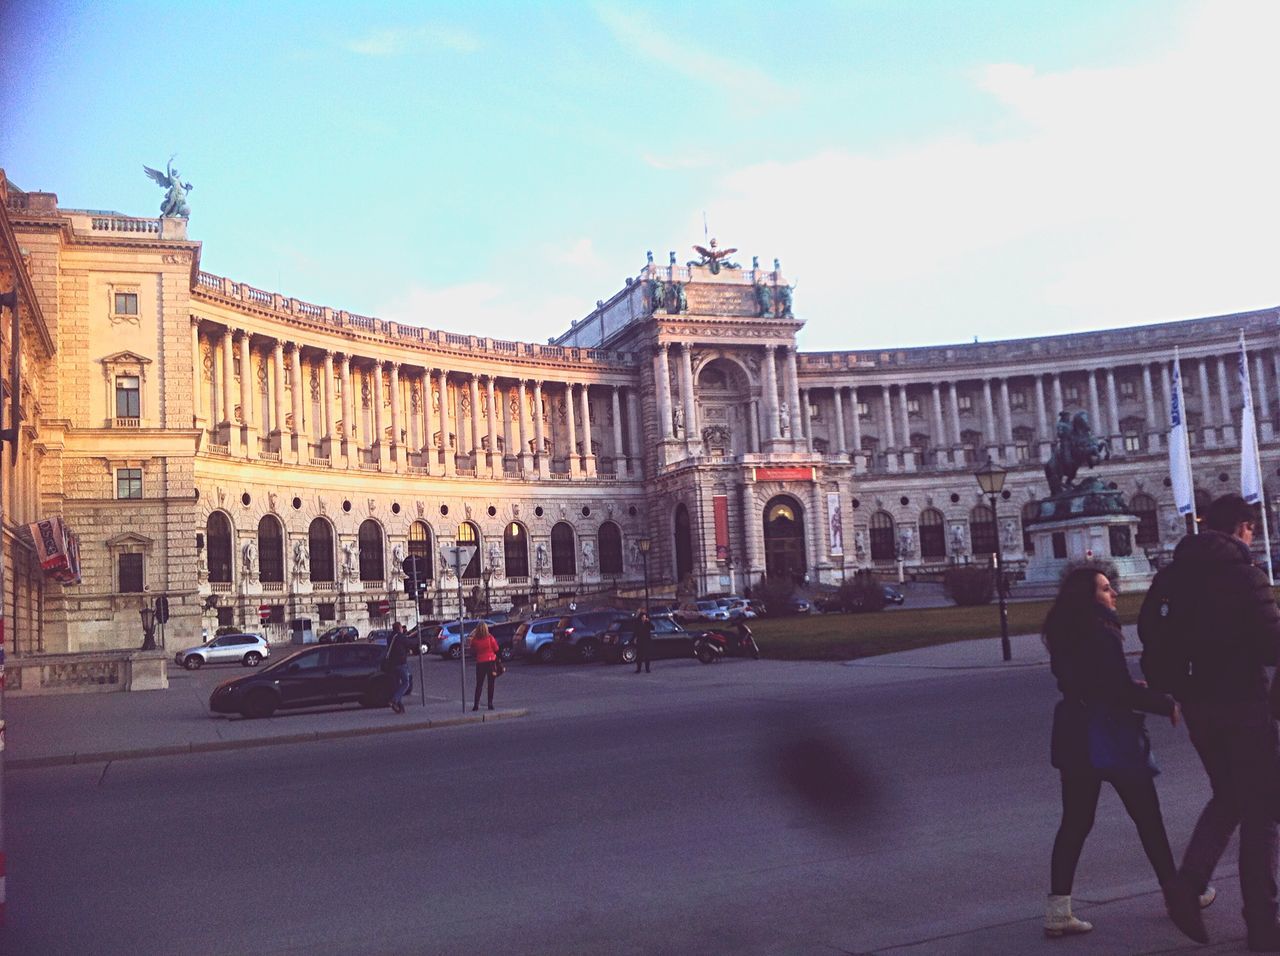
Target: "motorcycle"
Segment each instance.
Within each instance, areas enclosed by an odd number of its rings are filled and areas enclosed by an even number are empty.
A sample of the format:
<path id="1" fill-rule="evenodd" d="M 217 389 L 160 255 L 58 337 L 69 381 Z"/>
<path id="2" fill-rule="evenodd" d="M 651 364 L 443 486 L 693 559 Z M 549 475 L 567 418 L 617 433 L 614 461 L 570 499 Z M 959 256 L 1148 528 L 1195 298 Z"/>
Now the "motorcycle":
<path id="1" fill-rule="evenodd" d="M 696 638 L 693 645 L 694 655 L 702 664 L 710 664 L 718 662 L 724 655 L 726 650 L 724 635 L 712 632 L 702 634 Z"/>
<path id="2" fill-rule="evenodd" d="M 760 651 L 749 629 L 744 627 L 736 633 L 726 633 L 719 631 L 705 632 L 696 639 L 694 645 L 695 656 L 703 663 L 713 663 L 726 656 L 749 656 L 756 660 L 760 659 Z"/>

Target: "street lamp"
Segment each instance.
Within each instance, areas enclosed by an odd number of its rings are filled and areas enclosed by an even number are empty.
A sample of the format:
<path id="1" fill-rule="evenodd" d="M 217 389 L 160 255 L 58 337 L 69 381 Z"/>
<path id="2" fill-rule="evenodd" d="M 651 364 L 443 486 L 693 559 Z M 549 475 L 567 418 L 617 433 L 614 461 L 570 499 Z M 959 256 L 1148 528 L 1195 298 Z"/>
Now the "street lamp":
<path id="1" fill-rule="evenodd" d="M 1001 468 L 988 457 L 986 463 L 974 473 L 982 492 L 989 496 L 990 501 L 995 542 L 995 558 L 996 586 L 999 602 L 1001 634 L 1002 659 L 1007 662 L 1011 660 L 1011 648 L 1008 629 L 1008 616 L 1002 551 L 997 516 L 997 497 L 1003 489 L 1007 475 L 1007 470 Z"/>
<path id="2" fill-rule="evenodd" d="M 649 611 L 650 598 L 649 589 L 649 580 L 647 559 L 651 544 L 649 537 L 640 537 L 636 543 L 642 557 L 644 576 L 645 600 L 645 609 L 646 615 Z"/>
<path id="3" fill-rule="evenodd" d="M 141 621 L 144 633 L 144 641 L 141 650 L 146 651 L 157 650 L 154 638 L 155 632 L 155 609 L 149 604 L 145 604 L 140 610 Z"/>
<path id="4" fill-rule="evenodd" d="M 492 610 L 491 605 L 490 582 L 494 572 L 493 567 L 486 567 L 482 573 L 482 578 L 485 591 L 485 614 L 488 615 Z"/>

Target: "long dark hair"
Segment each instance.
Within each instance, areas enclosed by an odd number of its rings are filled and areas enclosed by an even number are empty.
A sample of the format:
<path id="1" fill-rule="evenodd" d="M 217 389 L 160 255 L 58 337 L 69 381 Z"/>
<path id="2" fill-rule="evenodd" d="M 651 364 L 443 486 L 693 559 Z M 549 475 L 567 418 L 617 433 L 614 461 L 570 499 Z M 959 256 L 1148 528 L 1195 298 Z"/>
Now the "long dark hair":
<path id="1" fill-rule="evenodd" d="M 1072 570 L 1065 575 L 1053 604 L 1046 616 L 1042 629 L 1042 638 L 1051 655 L 1055 655 L 1067 640 L 1084 628 L 1097 612 L 1098 608 L 1096 580 L 1098 576 L 1106 576 L 1104 572 L 1092 567 L 1080 567 Z"/>

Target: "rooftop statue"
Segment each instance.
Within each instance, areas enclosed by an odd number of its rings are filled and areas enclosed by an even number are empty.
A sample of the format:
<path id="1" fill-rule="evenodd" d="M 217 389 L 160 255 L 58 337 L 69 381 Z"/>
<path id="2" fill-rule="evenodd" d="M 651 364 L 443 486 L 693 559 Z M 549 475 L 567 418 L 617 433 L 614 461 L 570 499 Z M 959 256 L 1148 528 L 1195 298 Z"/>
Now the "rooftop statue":
<path id="1" fill-rule="evenodd" d="M 193 189 L 192 184 L 182 182 L 178 170 L 172 166 L 172 155 L 167 164 L 166 173 L 144 166 L 144 170 L 149 177 L 160 186 L 167 190 L 161 206 L 161 216 L 165 218 L 177 218 L 188 219 L 190 214 L 186 199 L 188 192 Z"/>
<path id="2" fill-rule="evenodd" d="M 1099 462 L 1110 459 L 1110 446 L 1106 438 L 1094 437 L 1087 413 L 1081 409 L 1072 416 L 1068 411 L 1061 411 L 1056 428 L 1056 442 L 1049 460 L 1045 465 L 1045 472 L 1051 495 L 1055 497 L 1078 490 L 1074 482 L 1080 466 L 1095 467 Z"/>
<path id="3" fill-rule="evenodd" d="M 692 247 L 702 258 L 697 261 L 689 261 L 688 266 L 707 266 L 713 275 L 719 273 L 722 268 L 729 269 L 740 269 L 739 265 L 728 260 L 728 256 L 738 251 L 735 247 L 724 250 L 717 250 L 717 240 L 713 237 L 710 241 L 710 249 L 696 244 Z"/>

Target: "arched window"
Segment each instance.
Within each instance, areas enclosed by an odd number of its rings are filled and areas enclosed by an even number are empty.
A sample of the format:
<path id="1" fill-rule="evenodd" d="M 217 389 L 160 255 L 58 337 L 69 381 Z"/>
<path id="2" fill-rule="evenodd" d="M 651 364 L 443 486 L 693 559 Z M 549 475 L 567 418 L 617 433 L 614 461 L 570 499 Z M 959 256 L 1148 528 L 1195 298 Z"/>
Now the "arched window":
<path id="1" fill-rule="evenodd" d="M 332 525 L 324 518 L 317 517 L 310 524 L 308 534 L 310 577 L 311 582 L 333 582 L 335 578 L 335 566 L 334 543 Z"/>
<path id="2" fill-rule="evenodd" d="M 878 511 L 870 518 L 870 537 L 871 557 L 873 561 L 893 561 L 896 556 L 896 546 L 894 524 L 892 516 L 883 511 Z"/>
<path id="3" fill-rule="evenodd" d="M 973 555 L 994 554 L 996 550 L 997 530 L 993 512 L 988 506 L 979 504 L 970 511 L 970 533 L 971 547 Z"/>
<path id="4" fill-rule="evenodd" d="M 1138 518 L 1138 526 L 1135 544 L 1139 546 L 1154 546 L 1159 544 L 1159 529 L 1156 500 L 1151 496 L 1144 493 L 1140 493 L 1133 496 L 1130 501 L 1131 510 Z"/>
<path id="5" fill-rule="evenodd" d="M 519 523 L 513 521 L 508 524 L 504 532 L 504 543 L 505 575 L 509 580 L 513 578 L 527 578 L 529 574 L 529 558 L 527 529 Z"/>
<path id="6" fill-rule="evenodd" d="M 598 532 L 598 549 L 600 573 L 604 575 L 621 575 L 623 571 L 622 540 L 620 529 L 614 522 L 606 521 L 601 526 Z"/>
<path id="7" fill-rule="evenodd" d="M 259 577 L 262 582 L 271 583 L 284 583 L 284 547 L 282 526 L 274 515 L 266 514 L 260 520 L 257 533 L 257 543 L 259 554 Z"/>
<path id="8" fill-rule="evenodd" d="M 551 530 L 552 570 L 554 575 L 576 575 L 576 566 L 575 537 L 573 530 L 567 522 L 559 522 Z"/>
<path id="9" fill-rule="evenodd" d="M 1022 506 L 1020 515 L 1021 519 L 1023 546 L 1024 553 L 1030 555 L 1034 553 L 1034 544 L 1030 532 L 1030 525 L 1039 514 L 1039 501 L 1028 501 Z"/>
<path id="10" fill-rule="evenodd" d="M 475 547 L 472 557 L 463 572 L 461 579 L 473 581 L 479 580 L 481 576 L 480 570 L 481 562 L 481 541 L 478 529 L 475 524 L 469 521 L 464 521 L 459 526 L 456 539 L 458 545 L 470 545 Z"/>
<path id="11" fill-rule="evenodd" d="M 408 537 L 408 555 L 420 558 L 425 564 L 425 579 L 434 579 L 434 564 L 430 530 L 423 521 L 415 521 L 410 525 Z"/>
<path id="12" fill-rule="evenodd" d="M 223 512 L 215 511 L 209 515 L 206 526 L 206 543 L 209 579 L 211 583 L 231 583 L 233 571 L 232 548 L 232 529 L 227 517 Z"/>
<path id="13" fill-rule="evenodd" d="M 937 559 L 946 557 L 946 549 L 945 532 L 943 515 L 937 509 L 929 508 L 921 512 L 919 523 L 919 531 L 920 551 L 922 559 Z"/>
<path id="14" fill-rule="evenodd" d="M 385 582 L 383 546 L 383 538 L 381 526 L 374 519 L 366 519 L 361 525 L 359 531 L 359 553 L 360 579 L 364 582 Z"/>

